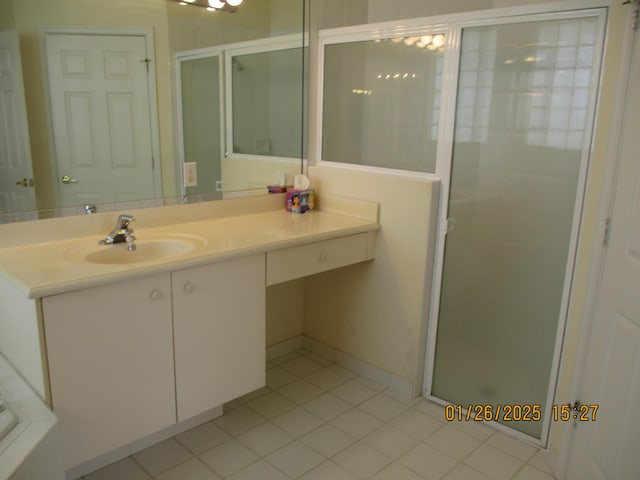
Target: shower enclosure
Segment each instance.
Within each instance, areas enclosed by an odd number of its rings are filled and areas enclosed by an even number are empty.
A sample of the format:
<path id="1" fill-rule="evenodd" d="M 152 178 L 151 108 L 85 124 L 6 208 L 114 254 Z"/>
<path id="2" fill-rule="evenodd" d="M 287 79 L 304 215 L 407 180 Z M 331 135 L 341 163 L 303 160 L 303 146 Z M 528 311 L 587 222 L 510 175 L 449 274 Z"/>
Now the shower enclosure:
<path id="1" fill-rule="evenodd" d="M 439 300 L 435 341 L 431 346 L 432 368 L 429 397 L 450 404 L 446 413 L 454 419 L 495 421 L 521 433 L 540 444 L 546 443 L 549 408 L 553 398 L 578 233 L 598 79 L 604 17 L 600 10 L 589 10 L 461 27 L 460 31 L 455 117 L 448 180 L 447 232 L 442 234 Z"/>
<path id="2" fill-rule="evenodd" d="M 592 2 L 574 2 L 575 11 L 565 3 L 552 12 L 533 8 L 507 8 L 321 30 L 319 34 L 322 114 L 319 118 L 319 156 L 321 163 L 348 164 L 353 168 L 441 181 L 440 206 L 433 287 L 431 294 L 425 368 L 424 396 L 446 406 L 447 420 L 493 422 L 500 429 L 539 445 L 546 445 L 560 357 L 588 167 L 607 11 Z"/>

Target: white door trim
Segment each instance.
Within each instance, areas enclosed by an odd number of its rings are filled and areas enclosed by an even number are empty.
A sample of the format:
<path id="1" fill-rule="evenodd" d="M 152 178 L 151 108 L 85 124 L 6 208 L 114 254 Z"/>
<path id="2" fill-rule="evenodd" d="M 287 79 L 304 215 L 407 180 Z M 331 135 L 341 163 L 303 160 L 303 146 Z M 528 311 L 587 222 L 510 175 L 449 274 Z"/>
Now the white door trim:
<path id="1" fill-rule="evenodd" d="M 607 149 L 606 158 L 611 159 L 605 166 L 600 206 L 597 217 L 597 224 L 603 236 L 607 220 L 611 217 L 615 195 L 615 189 L 620 160 L 621 144 L 627 96 L 630 85 L 631 62 L 635 35 L 640 34 L 633 31 L 633 15 L 628 15 L 626 20 L 623 39 L 620 51 L 620 64 L 615 91 L 614 106 L 609 131 L 611 132 Z M 596 239 L 591 258 L 591 266 L 589 274 L 587 291 L 585 296 L 587 300 L 584 312 L 584 320 L 581 325 L 574 364 L 575 366 L 571 373 L 570 398 L 578 398 L 584 380 L 586 359 L 590 336 L 600 291 L 606 252 L 606 247 L 601 236 Z M 557 458 L 556 473 L 561 478 L 565 478 L 575 432 L 573 428 L 564 438 Z"/>

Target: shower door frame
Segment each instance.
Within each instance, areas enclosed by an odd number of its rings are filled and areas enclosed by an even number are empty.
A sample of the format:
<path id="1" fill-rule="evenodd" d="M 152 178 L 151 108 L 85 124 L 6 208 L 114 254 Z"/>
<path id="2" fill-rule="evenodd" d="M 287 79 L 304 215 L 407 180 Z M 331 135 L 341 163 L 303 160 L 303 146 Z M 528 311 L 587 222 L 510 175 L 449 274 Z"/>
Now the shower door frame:
<path id="1" fill-rule="evenodd" d="M 568 312 L 585 196 L 601 79 L 608 13 L 607 4 L 602 2 L 563 2 L 563 7 L 556 11 L 543 10 L 539 7 L 527 8 L 502 8 L 500 13 L 488 11 L 478 19 L 453 21 L 448 32 L 446 50 L 450 60 L 445 62 L 443 77 L 444 86 L 439 143 L 436 164 L 436 173 L 441 182 L 433 279 L 427 323 L 427 338 L 423 390 L 423 396 L 436 403 L 447 406 L 449 402 L 432 395 L 433 375 L 444 265 L 444 255 L 448 225 L 449 198 L 452 172 L 456 109 L 462 34 L 463 30 L 471 28 L 567 19 L 598 18 L 597 39 L 594 54 L 595 59 L 587 113 L 587 120 L 582 149 L 566 267 L 548 391 L 544 408 L 543 424 L 540 439 L 531 436 L 496 422 L 487 422 L 492 426 L 515 437 L 546 449 L 551 423 L 551 406 L 555 397 L 566 324 Z"/>

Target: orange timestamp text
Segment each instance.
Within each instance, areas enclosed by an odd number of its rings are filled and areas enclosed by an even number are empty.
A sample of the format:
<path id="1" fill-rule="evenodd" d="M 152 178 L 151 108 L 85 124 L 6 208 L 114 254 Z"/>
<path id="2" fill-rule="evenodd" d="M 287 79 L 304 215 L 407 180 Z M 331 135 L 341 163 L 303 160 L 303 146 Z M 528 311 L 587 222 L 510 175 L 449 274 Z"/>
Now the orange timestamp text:
<path id="1" fill-rule="evenodd" d="M 494 421 L 498 422 L 523 421 L 540 421 L 542 418 L 542 407 L 538 404 L 506 404 L 486 405 L 479 404 L 475 405 L 468 405 L 465 407 L 461 405 L 447 405 L 445 408 L 445 421 L 484 421 L 489 422 Z"/>

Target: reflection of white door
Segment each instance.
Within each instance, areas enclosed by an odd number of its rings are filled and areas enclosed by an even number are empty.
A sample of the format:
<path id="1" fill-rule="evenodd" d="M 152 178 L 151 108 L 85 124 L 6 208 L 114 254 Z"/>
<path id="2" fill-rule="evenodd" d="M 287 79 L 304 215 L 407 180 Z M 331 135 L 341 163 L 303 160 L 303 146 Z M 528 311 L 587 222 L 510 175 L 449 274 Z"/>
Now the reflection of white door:
<path id="1" fill-rule="evenodd" d="M 35 209 L 35 195 L 33 186 L 31 156 L 24 91 L 18 37 L 16 31 L 2 31 L 0 35 L 0 214 L 11 212 L 23 212 Z"/>
<path id="2" fill-rule="evenodd" d="M 153 149 L 148 75 L 154 70 L 149 65 L 145 36 L 132 35 L 70 34 L 47 33 L 45 39 L 52 121 L 60 206 L 69 206 L 87 203 L 103 203 L 153 198 L 161 191 L 158 178 L 154 171 Z"/>
<path id="3" fill-rule="evenodd" d="M 568 480 L 640 480 L 640 174 L 640 137 L 636 131 L 640 121 L 640 93 L 637 88 L 640 77 L 640 35 L 636 33 L 629 89 L 627 94 L 623 133 L 618 170 L 609 243 L 607 250 L 600 290 L 588 347 L 583 381 L 579 400 L 584 404 L 598 405 L 595 422 L 577 422 L 567 476 Z"/>

